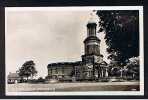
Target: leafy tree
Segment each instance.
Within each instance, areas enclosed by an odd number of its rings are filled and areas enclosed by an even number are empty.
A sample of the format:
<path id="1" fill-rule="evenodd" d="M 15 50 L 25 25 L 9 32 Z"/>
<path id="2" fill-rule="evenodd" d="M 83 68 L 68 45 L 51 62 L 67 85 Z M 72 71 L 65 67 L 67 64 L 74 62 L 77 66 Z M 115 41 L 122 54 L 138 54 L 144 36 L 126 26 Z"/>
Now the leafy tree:
<path id="1" fill-rule="evenodd" d="M 120 76 L 121 72 L 120 74 L 120 68 L 118 66 L 117 67 L 115 63 L 111 63 L 108 65 L 109 67 L 108 71 L 109 69 L 109 76 Z"/>
<path id="2" fill-rule="evenodd" d="M 39 77 L 37 81 L 40 82 L 45 82 L 45 79 L 43 77 Z"/>
<path id="3" fill-rule="evenodd" d="M 126 64 L 127 72 L 127 76 L 131 76 L 135 79 L 139 79 L 139 58 L 137 57 L 133 57 L 129 59 L 127 65 Z"/>
<path id="4" fill-rule="evenodd" d="M 20 77 L 24 79 L 25 78 L 27 78 L 27 82 L 29 77 L 30 77 L 34 78 L 32 77 L 37 74 L 37 72 L 35 68 L 35 64 L 31 59 L 30 61 L 26 61 L 19 70 L 18 73 Z"/>
<path id="5" fill-rule="evenodd" d="M 108 45 L 107 52 L 109 53 L 109 57 L 108 58 L 115 61 L 118 61 L 117 65 L 118 64 L 126 64 L 126 60 L 134 56 L 134 57 L 139 56 L 139 15 L 138 11 L 134 10 L 117 10 L 107 11 L 101 10 L 103 11 L 98 10 L 96 14 L 97 14 L 100 20 L 99 21 L 99 28 L 100 26 L 99 32 L 105 31 L 105 36 L 106 44 Z"/>

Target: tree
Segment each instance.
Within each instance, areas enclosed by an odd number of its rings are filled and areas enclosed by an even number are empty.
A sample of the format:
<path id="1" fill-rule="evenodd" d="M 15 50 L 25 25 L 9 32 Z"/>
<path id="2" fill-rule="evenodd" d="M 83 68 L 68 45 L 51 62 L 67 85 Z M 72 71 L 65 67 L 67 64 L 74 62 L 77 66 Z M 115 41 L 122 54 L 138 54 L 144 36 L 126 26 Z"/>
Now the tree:
<path id="1" fill-rule="evenodd" d="M 18 73 L 20 77 L 24 79 L 25 78 L 27 78 L 27 82 L 29 77 L 30 77 L 34 78 L 32 77 L 37 74 L 37 72 L 35 68 L 35 64 L 31 59 L 30 61 L 26 61 L 19 70 Z"/>
<path id="2" fill-rule="evenodd" d="M 109 76 L 115 77 L 113 76 L 115 76 L 119 77 L 120 75 L 120 68 L 118 66 L 117 67 L 115 63 L 111 63 L 108 65 L 109 67 L 108 71 L 109 69 Z"/>
<path id="3" fill-rule="evenodd" d="M 38 82 L 45 82 L 45 79 L 43 77 L 39 77 L 37 81 Z"/>
<path id="4" fill-rule="evenodd" d="M 105 35 L 105 38 L 107 46 L 108 46 L 107 51 L 109 54 L 108 58 L 119 62 L 118 63 L 116 63 L 120 65 L 121 63 L 125 65 L 126 64 L 126 60 L 134 56 L 135 57 L 139 56 L 139 15 L 138 11 L 134 10 L 112 10 L 106 11 L 102 10 L 104 11 L 97 11 L 96 15 L 97 14 L 100 20 L 99 21 L 99 28 L 100 26 L 99 32 L 100 32 L 104 31 Z"/>
<path id="5" fill-rule="evenodd" d="M 132 76 L 132 78 L 137 79 L 139 79 L 139 58 L 137 57 L 133 57 L 129 59 L 127 65 L 126 64 L 127 72 L 127 76 Z"/>

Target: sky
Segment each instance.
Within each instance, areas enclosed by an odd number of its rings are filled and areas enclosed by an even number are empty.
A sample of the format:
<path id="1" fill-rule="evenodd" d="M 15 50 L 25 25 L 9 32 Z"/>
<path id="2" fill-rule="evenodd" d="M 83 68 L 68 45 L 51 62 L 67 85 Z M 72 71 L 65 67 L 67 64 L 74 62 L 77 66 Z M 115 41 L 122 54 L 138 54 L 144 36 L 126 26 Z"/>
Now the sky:
<path id="1" fill-rule="evenodd" d="M 27 9 L 27 10 L 19 8 L 19 10 L 15 9 L 16 10 L 11 10 L 11 8 L 5 10 L 5 30 L 6 52 L 6 74 L 7 76 L 9 72 L 15 72 L 22 66 L 25 61 L 32 60 L 35 62 L 36 66 L 35 66 L 38 72 L 38 76 L 37 77 L 41 76 L 44 77 L 47 75 L 47 66 L 49 63 L 60 62 L 69 62 L 80 61 L 82 57 L 80 56 L 84 54 L 84 46 L 83 42 L 86 37 L 87 33 L 87 29 L 86 26 L 88 22 L 91 17 L 92 10 L 69 10 L 71 9 L 65 10 L 45 10 L 47 9 L 41 10 L 37 10 Z M 104 56 L 104 60 L 108 62 L 107 57 L 106 46 L 104 38 L 104 33 L 97 33 L 98 38 L 101 40 L 100 47 L 101 54 L 105 55 Z M 98 16 L 93 16 L 97 20 L 98 20 Z"/>

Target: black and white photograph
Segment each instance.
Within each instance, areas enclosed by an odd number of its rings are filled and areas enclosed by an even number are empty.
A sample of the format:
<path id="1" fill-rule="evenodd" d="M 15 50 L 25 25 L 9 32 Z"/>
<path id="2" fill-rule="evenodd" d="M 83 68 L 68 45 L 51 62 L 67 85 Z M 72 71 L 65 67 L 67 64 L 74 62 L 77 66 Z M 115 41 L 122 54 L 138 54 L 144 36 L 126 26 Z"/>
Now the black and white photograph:
<path id="1" fill-rule="evenodd" d="M 144 67 L 143 22 L 143 6 L 99 6 L 93 7 L 86 7 L 5 7 L 5 54 L 6 60 L 5 65 L 6 95 L 39 95 L 43 96 L 60 95 L 144 95 Z"/>

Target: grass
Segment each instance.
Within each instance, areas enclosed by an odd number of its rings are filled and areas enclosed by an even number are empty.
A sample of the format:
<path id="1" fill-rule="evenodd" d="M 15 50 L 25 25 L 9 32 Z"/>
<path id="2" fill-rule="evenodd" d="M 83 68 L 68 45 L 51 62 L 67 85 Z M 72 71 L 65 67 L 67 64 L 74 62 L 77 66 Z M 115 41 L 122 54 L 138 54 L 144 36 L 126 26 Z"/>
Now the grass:
<path id="1" fill-rule="evenodd" d="M 10 92 L 46 92 L 61 91 L 59 92 L 65 91 L 63 92 L 68 91 L 130 91 L 134 90 L 138 91 L 139 89 L 139 82 L 97 82 L 93 83 L 87 82 L 89 83 L 61 83 L 39 84 L 32 84 L 26 83 L 12 84 L 8 84 L 7 87 L 7 91 Z"/>

